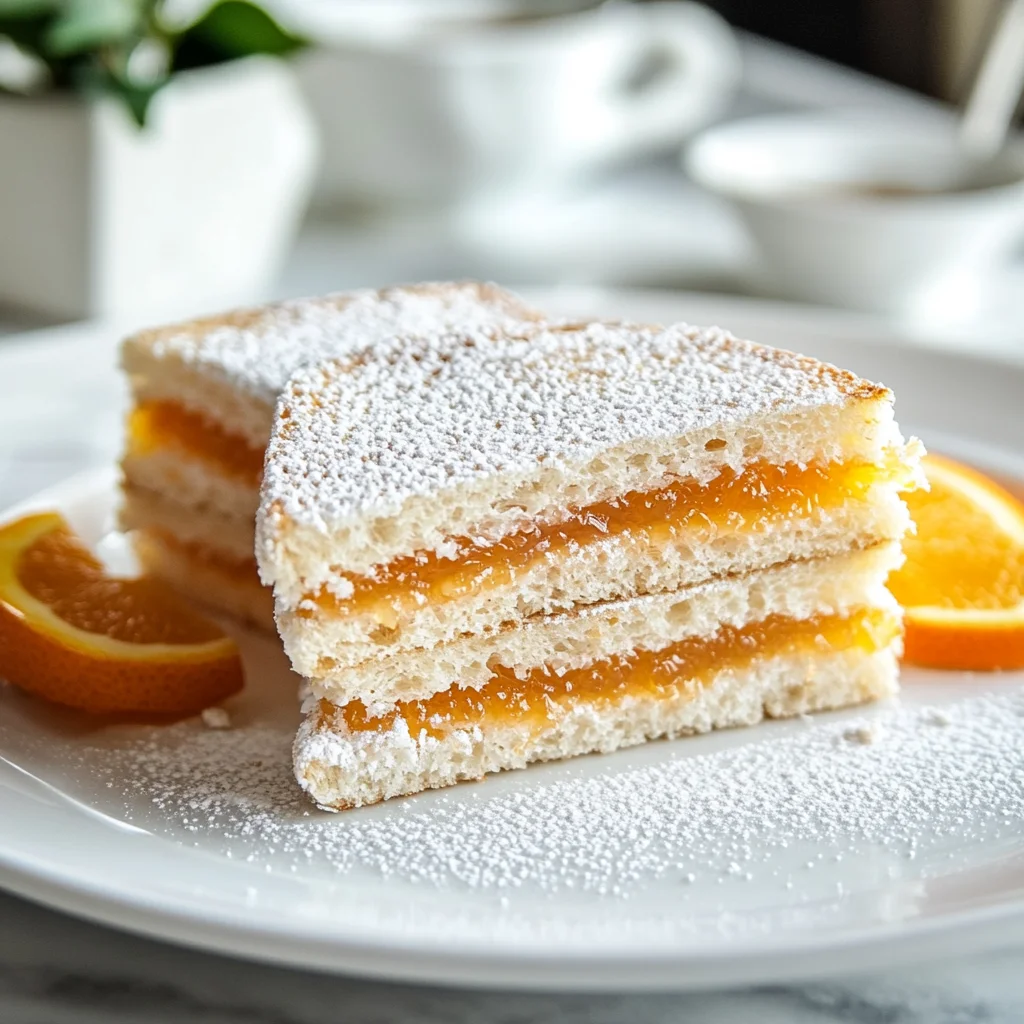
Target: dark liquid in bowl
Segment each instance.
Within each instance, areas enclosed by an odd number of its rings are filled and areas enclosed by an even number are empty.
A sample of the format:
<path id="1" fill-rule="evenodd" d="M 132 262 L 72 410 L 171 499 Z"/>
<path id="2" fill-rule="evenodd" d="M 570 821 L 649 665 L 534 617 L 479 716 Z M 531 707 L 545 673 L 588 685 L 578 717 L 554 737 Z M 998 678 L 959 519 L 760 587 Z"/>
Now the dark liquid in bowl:
<path id="1" fill-rule="evenodd" d="M 994 175 L 966 177 L 959 181 L 952 180 L 945 184 L 921 185 L 879 181 L 820 182 L 798 190 L 802 193 L 815 196 L 845 198 L 875 198 L 888 199 L 949 196 L 971 194 L 1012 184 L 1016 178 L 1005 176 Z"/>
<path id="2" fill-rule="evenodd" d="M 935 187 L 887 184 L 866 184 L 848 183 L 816 190 L 830 195 L 872 198 L 902 198 L 965 194 L 980 191 L 990 186 L 982 184 L 967 184 L 944 187 Z"/>

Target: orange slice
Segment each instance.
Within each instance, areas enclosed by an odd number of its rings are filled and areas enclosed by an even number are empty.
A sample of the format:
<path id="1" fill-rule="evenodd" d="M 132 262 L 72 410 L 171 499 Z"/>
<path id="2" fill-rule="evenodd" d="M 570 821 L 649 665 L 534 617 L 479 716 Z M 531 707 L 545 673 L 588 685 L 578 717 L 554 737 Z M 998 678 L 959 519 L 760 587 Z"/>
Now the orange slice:
<path id="1" fill-rule="evenodd" d="M 196 713 L 241 689 L 244 672 L 236 645 L 215 623 L 198 614 L 156 580 L 111 578 L 100 563 L 81 543 L 60 514 L 47 512 L 28 516 L 0 526 L 0 677 L 47 700 L 91 712 L 179 716 Z"/>
<path id="2" fill-rule="evenodd" d="M 981 671 L 1024 667 L 1024 505 L 1009 492 L 979 472 L 947 458 L 930 455 L 923 461 L 930 488 L 905 495 L 918 532 L 905 540 L 906 564 L 889 579 L 889 586 L 905 611 L 905 660 L 924 666 Z"/>

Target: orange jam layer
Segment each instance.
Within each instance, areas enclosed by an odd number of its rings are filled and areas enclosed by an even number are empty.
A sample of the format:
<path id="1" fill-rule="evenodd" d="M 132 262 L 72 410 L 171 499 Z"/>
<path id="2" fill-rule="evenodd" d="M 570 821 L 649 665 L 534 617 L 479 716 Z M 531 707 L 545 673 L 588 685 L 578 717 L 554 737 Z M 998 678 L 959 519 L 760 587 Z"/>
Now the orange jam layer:
<path id="1" fill-rule="evenodd" d="M 723 627 L 711 638 L 689 638 L 658 651 L 640 651 L 601 660 L 558 676 L 541 666 L 520 680 L 511 669 L 501 667 L 480 690 L 465 689 L 455 686 L 426 700 L 399 702 L 391 712 L 373 717 L 359 699 L 339 708 L 321 701 L 320 714 L 326 725 L 339 716 L 350 731 L 388 731 L 401 716 L 413 737 L 423 731 L 438 737 L 455 728 L 510 726 L 537 734 L 578 703 L 609 705 L 628 697 L 662 700 L 693 696 L 722 669 L 742 669 L 761 658 L 796 654 L 810 650 L 823 653 L 854 649 L 870 654 L 885 648 L 900 634 L 901 624 L 891 613 L 876 609 L 864 609 L 846 617 L 825 615 L 799 620 L 776 615 L 743 627 Z"/>
<path id="2" fill-rule="evenodd" d="M 421 552 L 378 566 L 373 576 L 346 576 L 354 588 L 349 598 L 338 598 L 333 587 L 307 597 L 322 607 L 342 616 L 370 615 L 385 629 L 394 629 L 402 615 L 429 604 L 439 604 L 515 583 L 517 576 L 545 558 L 560 558 L 615 536 L 640 548 L 659 548 L 686 533 L 693 543 L 706 543 L 718 530 L 766 530 L 794 517 L 806 517 L 823 508 L 836 508 L 851 499 L 864 499 L 872 486 L 894 476 L 898 469 L 859 461 L 781 465 L 756 460 L 739 472 L 727 469 L 705 486 L 691 479 L 658 490 L 628 493 L 610 501 L 571 509 L 568 519 L 556 525 L 535 527 L 517 532 L 489 546 L 457 537 L 455 556 L 442 558 L 431 552 Z"/>
<path id="3" fill-rule="evenodd" d="M 148 401 L 137 404 L 129 415 L 128 430 L 130 448 L 133 453 L 144 454 L 167 448 L 182 450 L 189 455 L 210 463 L 225 474 L 255 485 L 259 484 L 263 469 L 264 451 L 253 447 L 246 440 L 228 432 L 217 424 L 173 401 Z"/>

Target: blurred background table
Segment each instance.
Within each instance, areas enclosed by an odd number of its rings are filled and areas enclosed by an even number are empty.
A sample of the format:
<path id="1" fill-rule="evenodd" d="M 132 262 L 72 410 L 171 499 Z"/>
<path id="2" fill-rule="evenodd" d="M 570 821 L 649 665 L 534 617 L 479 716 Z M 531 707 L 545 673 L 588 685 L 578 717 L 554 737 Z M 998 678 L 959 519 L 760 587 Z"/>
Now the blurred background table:
<path id="1" fill-rule="evenodd" d="M 685 179 L 675 155 L 605 175 L 581 189 L 464 209 L 454 216 L 435 214 L 344 224 L 310 218 L 276 291 L 283 296 L 407 280 L 471 277 L 494 279 L 512 287 L 571 284 L 669 287 L 747 294 L 747 276 L 754 257 L 742 227 L 728 206 Z M 744 79 L 727 119 L 784 111 L 866 109 L 926 122 L 949 122 L 950 108 L 917 93 L 762 38 L 740 33 Z M 1013 265 L 986 283 L 977 314 L 961 321 L 952 316 L 904 325 L 908 330 L 971 342 L 983 332 L 987 344 L 1024 348 L 1024 248 Z"/>
<path id="2" fill-rule="evenodd" d="M 268 299 L 406 281 L 470 277 L 496 280 L 510 287 L 580 284 L 668 287 L 744 294 L 751 255 L 749 243 L 730 208 L 685 179 L 675 155 L 640 164 L 591 180 L 585 188 L 468 206 L 456 212 L 328 217 L 311 212 Z M 793 110 L 869 109 L 887 115 L 900 114 L 925 122 L 950 120 L 950 108 L 917 93 L 770 41 L 740 33 L 744 80 L 727 118 Z M 986 283 L 981 320 L 942 319 L 906 326 L 911 330 L 1024 349 L 1024 254 L 1006 272 Z M 26 330 L 47 323 L 24 312 L 0 305 L 0 334 Z"/>
<path id="3" fill-rule="evenodd" d="M 212 1024 L 315 1024 L 332 1021 L 361 1024 L 598 1022 L 602 1024 L 735 1024 L 756 1020 L 760 1024 L 1009 1024 L 1024 1020 L 1024 983 L 1020 971 L 1024 948 L 883 976 L 717 995 L 593 997 L 464 993 L 314 976 L 186 951 L 86 924 L 8 896 L 0 896 L 0 1020 L 5 1024 L 88 1024 L 208 1022 Z M 424 278 L 492 277 L 513 286 L 572 283 L 669 285 L 734 291 L 745 256 L 742 238 L 725 210 L 684 181 L 674 162 L 664 161 L 606 179 L 584 194 L 549 197 L 528 209 L 478 211 L 455 224 L 429 216 L 343 225 L 310 220 L 274 292 L 282 296 Z M 94 387 L 89 366 L 65 360 L 49 364 L 36 389 L 7 395 L 0 417 L 0 508 L 84 468 L 110 463 L 119 446 L 120 408 Z M 927 118 L 948 116 L 935 104 L 908 92 L 749 36 L 742 41 L 746 63 L 744 89 L 735 113 L 809 106 L 875 105 Z M 1024 351 L 1024 275 L 993 288 L 991 315 L 983 325 L 947 325 L 965 343 Z M 597 252 L 584 225 L 594 225 L 617 242 L 614 264 Z M 40 325 L 24 316 L 0 310 L 0 331 L 8 334 Z M 33 360 L 32 345 L 11 340 L 13 358 Z M 22 427 L 29 414 L 39 429 Z"/>

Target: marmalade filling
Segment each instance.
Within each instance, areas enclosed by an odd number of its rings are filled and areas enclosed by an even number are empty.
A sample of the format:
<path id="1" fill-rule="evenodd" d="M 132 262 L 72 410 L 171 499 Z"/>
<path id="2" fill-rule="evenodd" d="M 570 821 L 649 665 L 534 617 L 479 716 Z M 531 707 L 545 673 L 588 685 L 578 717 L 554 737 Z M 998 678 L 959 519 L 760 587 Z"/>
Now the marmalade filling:
<path id="1" fill-rule="evenodd" d="M 132 453 L 145 454 L 164 448 L 176 448 L 212 464 L 227 475 L 258 486 L 262 475 L 264 450 L 252 447 L 247 440 L 230 433 L 217 424 L 173 401 L 153 401 L 138 403 L 129 414 L 128 433 Z"/>
<path id="2" fill-rule="evenodd" d="M 452 729 L 505 726 L 541 733 L 576 704 L 613 704 L 627 697 L 661 700 L 692 697 L 722 669 L 742 670 L 760 659 L 812 651 L 821 653 L 855 649 L 870 654 L 887 648 L 901 632 L 901 623 L 892 613 L 878 609 L 863 609 L 846 616 L 820 615 L 800 620 L 778 615 L 740 627 L 723 626 L 711 637 L 690 637 L 655 652 L 640 650 L 603 659 L 559 676 L 542 665 L 520 680 L 511 669 L 501 666 L 481 689 L 465 689 L 455 685 L 424 700 L 398 702 L 391 711 L 372 716 L 363 702 L 356 699 L 339 708 L 322 699 L 319 706 L 321 726 L 347 727 L 351 731 L 389 731 L 401 717 L 414 737 L 423 732 L 439 738 Z"/>
<path id="3" fill-rule="evenodd" d="M 378 566 L 373 576 L 340 575 L 353 585 L 349 597 L 338 597 L 336 585 L 307 596 L 308 601 L 342 617 L 369 615 L 384 629 L 394 629 L 402 616 L 428 604 L 436 605 L 516 583 L 517 576 L 547 558 L 562 559 L 584 548 L 614 538 L 640 549 L 658 548 L 684 536 L 692 544 L 705 544 L 720 531 L 765 531 L 795 517 L 806 518 L 819 509 L 837 508 L 850 499 L 866 499 L 872 486 L 896 477 L 898 464 L 891 467 L 862 461 L 779 465 L 758 459 L 739 472 L 726 468 L 706 486 L 688 479 L 654 491 L 628 493 L 608 501 L 571 509 L 568 519 L 554 525 L 538 525 L 509 535 L 494 544 L 480 544 L 465 538 L 455 538 L 455 557 L 439 557 L 433 552 L 419 552 Z M 316 613 L 308 605 L 298 613 L 309 617 Z"/>

